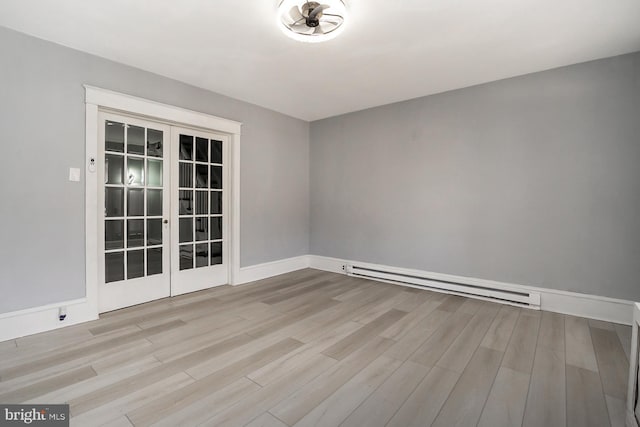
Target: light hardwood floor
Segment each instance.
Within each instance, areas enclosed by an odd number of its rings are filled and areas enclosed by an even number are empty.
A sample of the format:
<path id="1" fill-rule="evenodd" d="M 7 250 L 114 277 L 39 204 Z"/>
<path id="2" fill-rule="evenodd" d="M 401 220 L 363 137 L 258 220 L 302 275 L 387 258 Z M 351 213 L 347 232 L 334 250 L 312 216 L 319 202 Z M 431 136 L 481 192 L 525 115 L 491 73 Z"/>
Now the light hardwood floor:
<path id="1" fill-rule="evenodd" d="M 97 321 L 0 343 L 0 403 L 70 403 L 72 426 L 186 425 L 271 427 L 296 426 L 549 426 L 623 426 L 630 337 L 629 327 L 546 312 L 534 311 L 307 269 L 237 287 L 224 286 L 171 299 L 161 300 L 105 314 Z"/>

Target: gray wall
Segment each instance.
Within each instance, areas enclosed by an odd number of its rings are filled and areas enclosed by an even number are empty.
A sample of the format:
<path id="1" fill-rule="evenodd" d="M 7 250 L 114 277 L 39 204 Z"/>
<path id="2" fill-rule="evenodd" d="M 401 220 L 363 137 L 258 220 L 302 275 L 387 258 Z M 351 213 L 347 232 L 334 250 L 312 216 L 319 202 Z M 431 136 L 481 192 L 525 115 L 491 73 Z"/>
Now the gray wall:
<path id="1" fill-rule="evenodd" d="M 84 267 L 84 175 L 81 183 L 68 181 L 68 168 L 84 166 L 84 83 L 203 112 L 242 122 L 241 159 L 241 265 L 246 266 L 309 253 L 309 124 L 305 122 L 169 79 L 37 39 L 0 27 L 0 134 L 2 139 L 0 161 L 0 313 L 83 297 L 85 292 Z"/>
<path id="2" fill-rule="evenodd" d="M 608 296 L 640 300 L 640 52 L 543 72 L 385 106 L 311 123 L 311 253 L 402 267 Z"/>
<path id="3" fill-rule="evenodd" d="M 84 166 L 84 84 L 94 85 L 243 122 L 241 182 L 241 263 L 242 267 L 307 253 L 603 295 L 640 300 L 640 53 L 586 63 L 372 109 L 312 123 L 310 151 L 308 123 L 182 83 L 0 28 L 0 128 L 2 139 L 0 161 L 0 313 L 84 296 L 84 184 L 67 181 L 68 168 Z"/>

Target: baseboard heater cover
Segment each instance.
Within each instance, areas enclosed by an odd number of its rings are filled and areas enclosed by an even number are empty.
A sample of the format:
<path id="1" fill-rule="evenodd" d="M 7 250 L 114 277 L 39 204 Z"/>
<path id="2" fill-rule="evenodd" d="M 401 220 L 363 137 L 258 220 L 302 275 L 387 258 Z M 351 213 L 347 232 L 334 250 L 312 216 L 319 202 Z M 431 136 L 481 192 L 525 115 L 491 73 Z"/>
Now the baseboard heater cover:
<path id="1" fill-rule="evenodd" d="M 426 276 L 393 271 L 356 265 L 345 265 L 347 275 L 376 280 L 443 292 L 507 304 L 535 309 L 540 309 L 540 293 L 518 289 L 508 289 L 508 287 L 493 287 L 489 284 L 484 284 L 465 283 L 461 280 L 453 281 L 438 279 Z"/>

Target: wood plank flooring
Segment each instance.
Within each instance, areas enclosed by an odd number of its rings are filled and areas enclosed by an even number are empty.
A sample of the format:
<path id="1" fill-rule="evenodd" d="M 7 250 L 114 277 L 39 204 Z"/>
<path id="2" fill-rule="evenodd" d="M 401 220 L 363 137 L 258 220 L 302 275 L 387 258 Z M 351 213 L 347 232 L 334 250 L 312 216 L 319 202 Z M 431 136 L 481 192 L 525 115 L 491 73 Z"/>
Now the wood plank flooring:
<path id="1" fill-rule="evenodd" d="M 72 426 L 231 426 L 268 427 L 335 426 L 399 427 L 422 426 L 623 426 L 630 339 L 630 327 L 552 313 L 529 310 L 307 269 L 237 287 L 224 286 L 171 299 L 160 300 L 102 315 L 97 321 L 0 343 L 0 403 L 70 403 Z"/>

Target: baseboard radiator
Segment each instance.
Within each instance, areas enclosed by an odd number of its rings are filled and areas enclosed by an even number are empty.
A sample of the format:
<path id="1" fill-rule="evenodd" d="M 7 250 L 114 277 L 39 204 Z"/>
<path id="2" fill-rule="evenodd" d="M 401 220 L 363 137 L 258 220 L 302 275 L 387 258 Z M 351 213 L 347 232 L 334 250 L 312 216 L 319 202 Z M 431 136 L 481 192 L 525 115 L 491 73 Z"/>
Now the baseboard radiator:
<path id="1" fill-rule="evenodd" d="M 375 280 L 453 294 L 468 297 L 497 302 L 511 305 L 536 309 L 540 309 L 540 293 L 517 289 L 509 289 L 505 286 L 498 287 L 487 283 L 464 283 L 464 278 L 458 278 L 454 281 L 414 274 L 405 273 L 377 268 L 373 268 L 355 264 L 345 266 L 346 273 L 351 276 Z"/>

